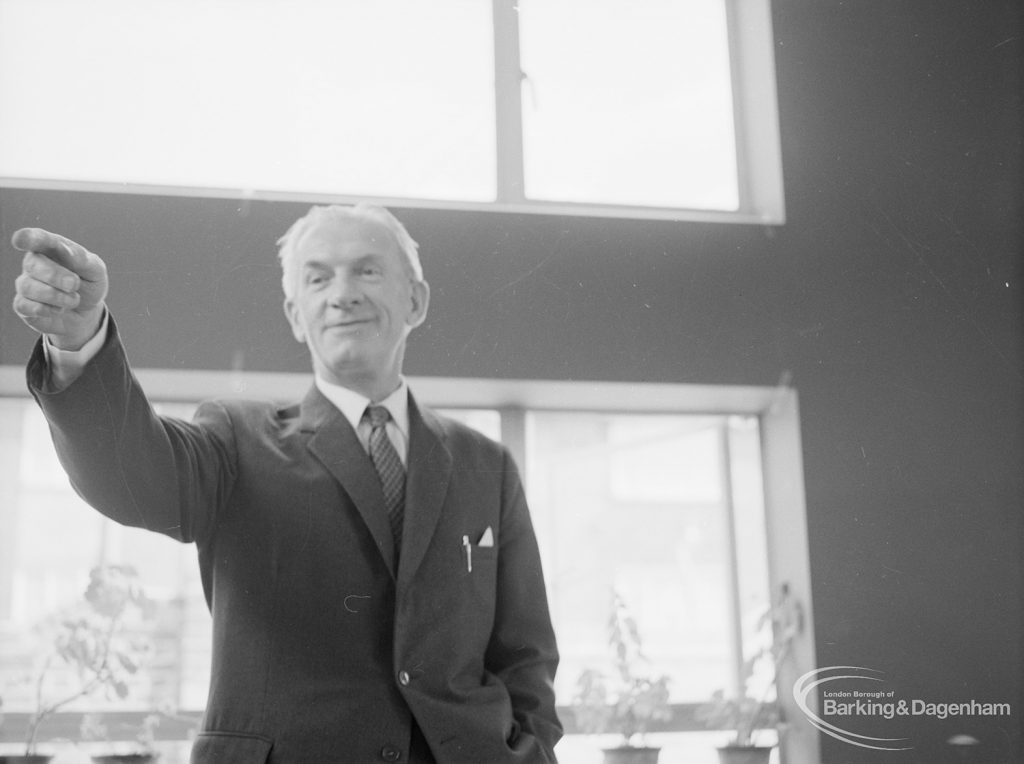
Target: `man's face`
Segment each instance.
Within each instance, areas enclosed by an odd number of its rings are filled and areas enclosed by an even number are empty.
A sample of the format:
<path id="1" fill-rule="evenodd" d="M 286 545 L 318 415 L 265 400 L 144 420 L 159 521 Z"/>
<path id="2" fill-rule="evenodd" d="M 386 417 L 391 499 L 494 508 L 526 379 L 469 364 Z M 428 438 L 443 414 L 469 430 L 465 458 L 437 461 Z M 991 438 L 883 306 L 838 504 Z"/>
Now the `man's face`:
<path id="1" fill-rule="evenodd" d="M 304 234 L 293 253 L 295 279 L 293 296 L 285 300 L 285 311 L 297 340 L 306 344 L 311 353 L 315 371 L 326 380 L 352 389 L 373 400 L 379 400 L 398 387 L 407 333 L 424 321 L 429 299 L 429 288 L 425 282 L 414 282 L 406 260 L 390 230 L 375 221 L 354 219 L 341 219 L 322 222 Z"/>

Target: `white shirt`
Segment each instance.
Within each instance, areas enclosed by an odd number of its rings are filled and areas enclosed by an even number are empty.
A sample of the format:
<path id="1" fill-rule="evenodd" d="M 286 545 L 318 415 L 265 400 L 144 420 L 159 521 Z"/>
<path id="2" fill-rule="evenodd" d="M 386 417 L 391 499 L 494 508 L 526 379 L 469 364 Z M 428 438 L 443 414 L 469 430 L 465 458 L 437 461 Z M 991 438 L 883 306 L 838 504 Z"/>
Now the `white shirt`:
<path id="1" fill-rule="evenodd" d="M 104 315 L 100 326 L 96 334 L 77 351 L 62 350 L 51 344 L 47 336 L 43 334 L 43 349 L 50 375 L 50 383 L 55 390 L 64 389 L 80 376 L 87 363 L 99 353 L 107 336 L 109 324 L 109 313 L 104 310 Z"/>
<path id="2" fill-rule="evenodd" d="M 328 382 L 317 376 L 314 382 L 320 391 L 345 417 L 353 427 L 364 450 L 368 452 L 371 426 L 368 420 L 363 418 L 364 412 L 371 401 L 363 396 L 345 387 Z M 405 379 L 401 378 L 399 387 L 387 397 L 375 404 L 384 406 L 392 416 L 386 425 L 386 432 L 404 467 L 407 463 L 409 434 L 408 389 Z"/>
<path id="3" fill-rule="evenodd" d="M 43 335 L 43 346 L 54 389 L 59 390 L 68 386 L 81 374 L 88 362 L 98 354 L 107 336 L 109 325 L 109 313 L 105 313 L 99 331 L 78 351 L 62 350 L 54 346 Z M 363 414 L 370 400 L 352 390 L 316 377 L 315 383 L 320 392 L 343 414 L 353 427 L 363 448 L 368 452 L 371 426 L 369 421 L 364 421 Z M 392 393 L 377 404 L 387 408 L 391 416 L 386 426 L 386 432 L 403 465 L 407 465 L 409 436 L 408 387 L 405 379 L 401 377 L 399 387 Z"/>

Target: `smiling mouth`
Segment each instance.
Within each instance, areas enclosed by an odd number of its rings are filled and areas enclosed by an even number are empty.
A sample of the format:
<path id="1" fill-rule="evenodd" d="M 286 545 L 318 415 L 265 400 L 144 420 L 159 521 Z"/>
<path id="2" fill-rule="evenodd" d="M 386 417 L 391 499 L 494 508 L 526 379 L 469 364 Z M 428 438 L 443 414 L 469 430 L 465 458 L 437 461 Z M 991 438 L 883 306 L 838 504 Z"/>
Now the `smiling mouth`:
<path id="1" fill-rule="evenodd" d="M 371 323 L 370 319 L 359 319 L 357 320 L 353 320 L 337 322 L 331 324 L 327 326 L 327 329 L 341 329 L 341 330 L 360 327 Z"/>

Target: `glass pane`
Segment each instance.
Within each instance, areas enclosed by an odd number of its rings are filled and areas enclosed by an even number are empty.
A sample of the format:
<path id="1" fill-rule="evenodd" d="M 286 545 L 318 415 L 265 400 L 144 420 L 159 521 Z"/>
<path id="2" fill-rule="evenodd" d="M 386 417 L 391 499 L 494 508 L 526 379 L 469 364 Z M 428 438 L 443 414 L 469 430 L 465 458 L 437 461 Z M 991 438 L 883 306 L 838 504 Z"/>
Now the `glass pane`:
<path id="1" fill-rule="evenodd" d="M 543 200 L 730 210 L 739 207 L 728 36 L 724 0 L 647 0 L 641 4 L 629 0 L 520 0 L 523 89 L 524 166 L 526 197 Z"/>
<path id="2" fill-rule="evenodd" d="M 0 621 L 7 626 L 0 636 L 0 690 L 6 711 L 29 711 L 33 706 L 33 666 L 40 663 L 50 642 L 48 627 L 54 616 L 81 599 L 92 566 L 102 563 L 134 566 L 147 595 L 159 603 L 156 639 L 157 661 L 142 672 L 127 701 L 110 700 L 99 694 L 76 702 L 69 710 L 132 709 L 166 704 L 181 709 L 201 710 L 206 703 L 211 659 L 211 622 L 204 598 L 194 548 L 145 530 L 116 525 L 87 506 L 74 492 L 56 456 L 46 422 L 34 402 L 23 399 L 0 399 L 0 420 L 3 490 L 0 517 L 5 532 L 0 560 Z M 501 436 L 500 412 L 490 409 L 452 409 L 441 412 L 497 441 Z M 70 669 L 57 662 L 47 678 L 48 695 L 76 685 Z M 196 407 L 192 404 L 154 403 L 157 413 L 189 420 Z"/>
<path id="3" fill-rule="evenodd" d="M 757 506 L 759 473 L 749 462 L 758 459 L 756 424 L 744 424 L 743 433 L 753 432 L 725 461 L 728 417 L 537 412 L 527 415 L 527 487 L 541 548 L 562 659 L 556 684 L 559 702 L 570 704 L 579 674 L 590 668 L 611 672 L 608 627 L 614 593 L 621 597 L 638 626 L 652 678 L 668 674 L 672 702 L 703 702 L 717 689 L 731 689 L 739 678 L 735 618 L 745 619 L 748 605 L 763 610 L 766 602 L 765 568 L 744 570 L 740 595 L 735 591 L 730 567 L 729 496 L 741 496 L 747 513 L 764 510 Z M 762 522 L 743 531 L 743 548 L 760 545 L 763 560 L 765 541 Z"/>
<path id="4" fill-rule="evenodd" d="M 490 4 L 469 0 L 375 0 L 297 0 L 255 3 L 244 0 L 158 2 L 154 0 L 47 0 L 0 0 L 0 97 L 10 108 L 0 109 L 0 176 L 198 187 L 488 201 L 495 193 L 493 57 Z M 46 55 L 37 51 L 41 34 L 46 38 Z"/>
<path id="5" fill-rule="evenodd" d="M 477 431 L 495 441 L 500 442 L 501 438 L 501 421 L 500 414 L 497 410 L 487 409 L 437 409 L 438 413 L 461 423 Z"/>
<path id="6" fill-rule="evenodd" d="M 131 566 L 138 571 L 140 584 L 156 606 L 152 617 L 131 627 L 153 648 L 146 669 L 131 677 L 129 696 L 124 700 L 99 692 L 74 702 L 67 710 L 140 709 L 160 707 L 201 709 L 205 704 L 210 662 L 210 619 L 202 592 L 194 548 L 148 531 L 118 526 L 87 506 L 74 492 L 56 456 L 44 418 L 32 400 L 0 398 L 0 485 L 0 525 L 4 530 L 0 556 L 0 690 L 6 712 L 31 711 L 34 707 L 35 677 L 49 655 L 57 631 L 58 617 L 80 606 L 92 567 L 104 564 Z M 56 660 L 46 674 L 44 697 L 52 699 L 70 694 L 80 686 L 72 667 Z M 194 405 L 169 404 L 156 406 L 160 413 L 190 419 Z"/>

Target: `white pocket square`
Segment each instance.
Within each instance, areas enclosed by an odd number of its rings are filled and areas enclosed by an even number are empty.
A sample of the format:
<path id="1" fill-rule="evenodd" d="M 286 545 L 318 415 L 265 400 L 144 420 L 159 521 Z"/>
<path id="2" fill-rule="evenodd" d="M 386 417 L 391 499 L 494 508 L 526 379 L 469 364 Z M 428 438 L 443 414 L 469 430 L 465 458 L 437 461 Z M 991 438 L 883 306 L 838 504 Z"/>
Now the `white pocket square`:
<path id="1" fill-rule="evenodd" d="M 494 547 L 494 536 L 492 528 L 488 526 L 478 541 L 478 547 Z"/>

